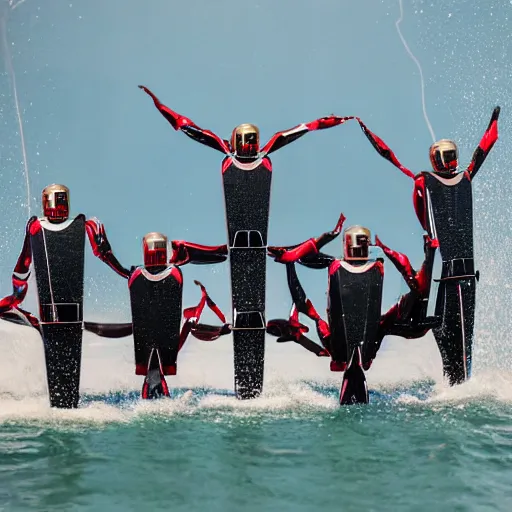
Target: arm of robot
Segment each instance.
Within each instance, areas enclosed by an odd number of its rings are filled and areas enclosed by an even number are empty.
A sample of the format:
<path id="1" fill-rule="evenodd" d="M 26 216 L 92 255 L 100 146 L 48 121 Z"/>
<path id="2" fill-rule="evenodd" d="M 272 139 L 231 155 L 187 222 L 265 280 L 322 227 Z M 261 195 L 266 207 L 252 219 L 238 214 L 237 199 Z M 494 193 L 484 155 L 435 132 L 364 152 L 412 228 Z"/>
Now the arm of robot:
<path id="1" fill-rule="evenodd" d="M 438 246 L 437 240 L 432 240 L 428 235 L 424 235 L 424 248 L 425 256 L 422 266 L 418 272 L 414 271 L 407 257 L 400 253 L 393 251 L 386 246 L 376 237 L 376 245 L 382 248 L 385 253 L 405 279 L 411 291 L 402 296 L 397 303 L 390 308 L 381 318 L 380 325 L 380 340 L 387 335 L 393 335 L 403 337 L 407 339 L 419 338 L 423 336 L 431 329 L 439 325 L 442 319 L 436 317 L 427 317 L 427 310 L 435 251 Z"/>
<path id="2" fill-rule="evenodd" d="M 421 174 L 415 178 L 414 186 L 413 199 L 414 208 L 418 219 L 423 229 L 428 232 L 429 228 L 427 221 L 426 196 L 425 177 Z"/>
<path id="3" fill-rule="evenodd" d="M 263 154 L 270 154 L 293 142 L 307 133 L 313 131 L 325 129 L 337 126 L 342 124 L 349 120 L 354 119 L 354 116 L 341 117 L 333 115 L 330 115 L 308 123 L 303 123 L 291 129 L 275 133 L 263 148 L 262 151 Z"/>
<path id="4" fill-rule="evenodd" d="M 425 253 L 425 259 L 421 268 L 418 272 L 413 269 L 409 259 L 406 255 L 393 250 L 381 242 L 378 236 L 375 237 L 375 245 L 381 248 L 385 254 L 390 260 L 403 277 L 411 291 L 416 292 L 423 296 L 430 285 L 431 271 L 430 265 L 433 263 L 433 256 L 435 249 L 439 247 L 439 243 L 436 239 L 432 240 L 428 235 L 424 235 Z"/>
<path id="5" fill-rule="evenodd" d="M 302 333 L 309 331 L 306 327 L 299 323 L 299 313 L 302 313 L 315 322 L 318 335 L 323 344 L 325 345 L 324 341 L 330 336 L 330 330 L 328 325 L 320 316 L 312 303 L 307 297 L 305 292 L 298 278 L 294 263 L 290 263 L 286 265 L 288 285 L 293 304 L 288 322 L 293 333 L 295 333 L 297 341 Z"/>
<path id="6" fill-rule="evenodd" d="M 199 281 L 195 280 L 194 283 L 201 288 L 201 298 L 199 302 L 196 306 L 185 309 L 183 313 L 185 321 L 181 329 L 179 342 L 178 351 L 183 347 L 188 336 L 191 332 L 196 337 L 204 341 L 212 341 L 222 335 L 229 333 L 230 329 L 226 324 L 226 320 L 224 315 L 220 309 L 210 297 L 205 288 Z M 211 336 L 209 336 L 208 329 L 203 330 L 199 321 L 205 305 L 211 309 L 223 324 L 215 333 L 210 331 Z M 210 328 L 213 326 L 205 326 Z"/>
<path id="7" fill-rule="evenodd" d="M 313 353 L 319 357 L 329 357 L 329 353 L 326 349 L 314 342 L 303 334 L 304 332 L 308 332 L 308 327 L 300 323 L 298 327 L 292 324 L 289 319 L 276 319 L 268 321 L 266 332 L 271 335 L 277 337 L 277 342 L 280 343 L 292 341 L 302 346 L 307 350 Z"/>
<path id="8" fill-rule="evenodd" d="M 484 162 L 498 138 L 498 120 L 500 112 L 500 108 L 498 105 L 493 112 L 487 129 L 473 154 L 472 159 L 466 171 L 470 174 L 471 180 L 473 179 Z"/>
<path id="9" fill-rule="evenodd" d="M 324 233 L 317 238 L 312 238 L 296 246 L 290 247 L 284 247 L 268 246 L 268 252 L 269 256 L 274 257 L 276 262 L 283 263 L 292 263 L 305 258 L 319 254 L 319 250 L 325 245 L 329 243 L 339 236 L 345 220 L 345 217 L 342 212 L 334 229 L 334 230 Z"/>
<path id="10" fill-rule="evenodd" d="M 232 152 L 230 147 L 228 141 L 222 139 L 212 132 L 199 127 L 189 119 L 175 112 L 161 103 L 157 97 L 145 86 L 139 84 L 139 88 L 149 95 L 153 100 L 156 107 L 168 122 L 172 125 L 175 130 L 180 130 L 195 141 L 228 155 Z"/>
<path id="11" fill-rule="evenodd" d="M 220 326 L 210 325 L 206 324 L 199 323 L 192 326 L 190 333 L 196 338 L 202 341 L 214 341 L 220 337 L 231 333 L 231 326 L 226 323 Z"/>
<path id="12" fill-rule="evenodd" d="M 133 323 L 103 323 L 89 322 L 85 321 L 83 325 L 84 329 L 97 335 L 101 337 L 112 338 L 120 338 L 129 336 L 133 334 Z"/>
<path id="13" fill-rule="evenodd" d="M 94 217 L 86 221 L 86 229 L 92 250 L 95 256 L 105 263 L 119 275 L 127 279 L 129 278 L 130 272 L 122 266 L 113 253 L 102 223 L 96 218 Z"/>
<path id="14" fill-rule="evenodd" d="M 224 262 L 228 256 L 228 252 L 227 245 L 213 246 L 208 246 L 196 244 L 180 240 L 174 240 L 170 243 L 172 244 L 173 252 L 169 263 L 179 266 L 189 263 L 196 264 L 214 264 Z"/>
<path id="15" fill-rule="evenodd" d="M 359 123 L 362 130 L 377 152 L 384 158 L 390 162 L 403 172 L 406 175 L 413 179 L 415 178 L 414 173 L 402 165 L 394 153 L 384 141 L 374 133 L 370 131 L 360 118 L 356 118 Z"/>
<path id="16" fill-rule="evenodd" d="M 35 216 L 28 220 L 26 228 L 24 242 L 14 270 L 12 276 L 12 283 L 13 291 L 11 295 L 7 296 L 0 300 L 0 315 L 9 311 L 18 306 L 24 299 L 28 290 L 28 279 L 30 275 L 30 268 L 32 261 L 32 255 L 30 239 L 31 234 L 36 233 L 40 228 L 39 222 Z"/>
<path id="17" fill-rule="evenodd" d="M 8 322 L 13 323 L 24 326 L 32 327 L 36 329 L 41 333 L 39 320 L 35 316 L 29 312 L 18 307 L 14 307 L 8 311 L 0 314 L 0 318 Z"/>

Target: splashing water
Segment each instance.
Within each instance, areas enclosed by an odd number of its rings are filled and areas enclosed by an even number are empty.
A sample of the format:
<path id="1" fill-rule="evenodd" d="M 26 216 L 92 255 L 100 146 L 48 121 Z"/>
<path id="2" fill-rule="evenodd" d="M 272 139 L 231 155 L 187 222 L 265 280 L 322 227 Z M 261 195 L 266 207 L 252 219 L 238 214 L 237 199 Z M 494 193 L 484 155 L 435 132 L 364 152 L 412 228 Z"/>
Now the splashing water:
<path id="1" fill-rule="evenodd" d="M 7 23 L 9 11 L 13 11 L 27 0 L 20 0 L 16 2 L 9 0 L 8 5 L 3 7 L 0 11 L 0 30 L 1 34 L 0 45 L 2 55 L 10 81 L 15 107 L 19 130 L 22 155 L 23 170 L 26 186 L 26 206 L 29 218 L 31 215 L 31 199 L 30 182 L 28 162 L 22 116 L 18 93 L 15 70 L 12 62 L 12 58 L 7 35 Z"/>
<path id="2" fill-rule="evenodd" d="M 436 137 L 428 116 L 426 107 L 425 92 L 425 86 L 423 72 L 422 67 L 419 61 L 415 56 L 409 47 L 400 29 L 400 24 L 403 20 L 404 11 L 403 10 L 403 0 L 399 0 L 400 14 L 400 18 L 395 22 L 396 29 L 403 44 L 407 52 L 416 65 L 418 69 L 420 74 L 421 88 L 421 96 L 423 115 L 433 141 L 434 142 L 436 141 Z"/>

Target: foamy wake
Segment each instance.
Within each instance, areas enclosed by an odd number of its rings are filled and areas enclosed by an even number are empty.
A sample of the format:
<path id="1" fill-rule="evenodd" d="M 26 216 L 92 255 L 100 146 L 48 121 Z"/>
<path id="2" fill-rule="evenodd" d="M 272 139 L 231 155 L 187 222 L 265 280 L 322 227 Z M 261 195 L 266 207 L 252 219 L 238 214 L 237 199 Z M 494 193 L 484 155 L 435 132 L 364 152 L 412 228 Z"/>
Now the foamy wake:
<path id="1" fill-rule="evenodd" d="M 248 415 L 256 413 L 287 413 L 338 410 L 337 392 L 343 375 L 329 372 L 327 359 L 313 356 L 300 347 L 291 343 L 278 345 L 273 337 L 268 339 L 266 357 L 265 386 L 263 395 L 256 400 L 240 401 L 233 396 L 233 359 L 231 338 L 227 337 L 211 344 L 191 339 L 180 355 L 177 377 L 168 377 L 169 386 L 180 390 L 171 400 L 143 401 L 137 398 L 143 379 L 133 374 L 133 343 L 131 338 L 119 340 L 106 340 L 85 332 L 83 351 L 81 393 L 85 400 L 78 410 L 52 410 L 48 404 L 42 344 L 38 334 L 33 330 L 0 321 L 0 341 L 3 355 L 0 364 L 0 424 L 8 422 L 40 422 L 61 425 L 92 423 L 97 424 L 130 422 L 145 416 L 161 416 L 189 415 L 201 412 L 224 412 L 230 415 Z M 462 403 L 490 397 L 495 400 L 512 402 L 512 373 L 480 372 L 465 384 L 450 389 L 442 382 L 440 357 L 433 339 L 428 337 L 421 340 L 407 341 L 398 338 L 386 340 L 374 365 L 367 375 L 370 390 L 390 396 L 399 403 L 422 403 L 432 405 L 448 402 Z M 398 391 L 419 382 L 432 381 L 436 383 L 428 398 L 419 398 L 413 393 Z"/>

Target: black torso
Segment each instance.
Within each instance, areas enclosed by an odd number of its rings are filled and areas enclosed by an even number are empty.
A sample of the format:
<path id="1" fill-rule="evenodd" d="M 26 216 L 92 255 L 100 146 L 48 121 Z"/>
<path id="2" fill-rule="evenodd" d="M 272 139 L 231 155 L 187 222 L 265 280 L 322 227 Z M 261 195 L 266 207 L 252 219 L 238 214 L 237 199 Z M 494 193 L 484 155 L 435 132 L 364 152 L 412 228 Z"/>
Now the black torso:
<path id="1" fill-rule="evenodd" d="M 425 186 L 427 195 L 426 199 L 427 225 L 432 238 L 437 237 L 440 245 L 439 249 L 443 261 L 450 261 L 456 259 L 473 259 L 473 221 L 472 184 L 467 174 L 459 174 L 449 179 L 436 177 L 433 173 L 424 172 Z"/>
<path id="2" fill-rule="evenodd" d="M 383 279 L 383 264 L 379 261 L 356 267 L 341 261 L 335 261 L 331 266 L 329 273 L 328 302 L 328 316 L 331 333 L 329 350 L 334 361 L 347 362 L 351 355 L 353 349 L 358 346 L 362 346 L 363 361 L 365 358 L 365 353 L 371 345 L 377 342 L 381 311 Z"/>
<path id="3" fill-rule="evenodd" d="M 40 306 L 41 321 L 52 321 L 51 305 L 57 304 L 57 313 L 53 314 L 53 321 L 78 321 L 82 320 L 84 277 L 85 220 L 84 215 L 79 215 L 62 229 L 54 230 L 46 228 L 47 222 L 41 220 L 41 229 L 31 236 L 31 246 Z"/>
<path id="4" fill-rule="evenodd" d="M 130 291 L 133 331 L 137 364 L 142 364 L 148 359 L 150 348 L 158 348 L 162 351 L 170 352 L 171 362 L 166 364 L 171 364 L 175 362 L 178 348 L 182 308 L 182 284 L 181 271 L 176 267 L 171 267 L 163 273 L 154 275 L 140 268 L 136 268 L 129 282 Z M 176 272 L 179 273 L 180 279 L 176 279 Z"/>
<path id="5" fill-rule="evenodd" d="M 226 214 L 230 247 L 237 246 L 244 246 L 259 247 L 267 245 L 267 239 L 271 183 L 272 176 L 270 160 L 266 157 L 258 162 L 246 163 L 236 161 L 236 166 L 232 156 L 231 163 L 223 172 L 223 180 Z M 262 240 L 257 240 L 258 235 L 254 234 L 248 235 L 252 238 L 246 242 L 247 235 L 239 233 L 235 244 L 235 236 L 238 231 L 251 231 L 260 233 Z"/>

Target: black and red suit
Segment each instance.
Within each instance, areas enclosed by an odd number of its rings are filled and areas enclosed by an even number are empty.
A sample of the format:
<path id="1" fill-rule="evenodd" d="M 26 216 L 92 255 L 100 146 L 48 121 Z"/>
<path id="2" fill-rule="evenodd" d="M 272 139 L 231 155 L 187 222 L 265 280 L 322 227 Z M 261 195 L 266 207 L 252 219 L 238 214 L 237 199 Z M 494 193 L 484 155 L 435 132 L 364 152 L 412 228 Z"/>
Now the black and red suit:
<path id="1" fill-rule="evenodd" d="M 161 103 L 151 91 L 143 86 L 138 86 L 152 98 L 156 107 L 175 130 L 181 131 L 197 142 L 215 149 L 225 156 L 221 164 L 227 224 L 229 257 L 230 262 L 233 318 L 232 322 L 234 349 L 235 391 L 238 398 L 253 398 L 261 393 L 263 382 L 264 352 L 266 322 L 265 317 L 266 255 L 272 171 L 272 165 L 269 155 L 310 132 L 340 125 L 352 117 L 329 116 L 274 134 L 260 150 L 259 143 L 259 131 L 252 125 L 255 137 L 246 144 L 242 143 L 239 152 L 237 139 L 234 135 L 231 142 L 220 137 L 211 131 L 199 127 L 188 118 L 177 113 Z"/>
<path id="2" fill-rule="evenodd" d="M 199 264 L 213 264 L 225 261 L 227 257 L 227 246 L 204 246 L 183 241 L 172 241 L 173 253 L 168 265 L 135 266 L 130 269 L 116 269 L 121 276 L 128 280 L 131 302 L 132 322 L 125 324 L 84 323 L 85 329 L 105 337 L 124 337 L 133 334 L 135 355 L 135 374 L 145 376 L 141 395 L 143 399 L 169 396 L 169 391 L 164 375 L 177 375 L 177 357 L 190 333 L 204 341 L 213 341 L 226 332 L 227 328 L 224 315 L 209 296 L 204 286 L 197 281 L 193 281 L 201 288 L 202 295 L 198 305 L 183 310 L 184 322 L 181 326 L 183 283 L 183 274 L 179 267 L 188 263 Z M 218 327 L 200 324 L 199 320 L 206 304 L 224 324 Z"/>
<path id="3" fill-rule="evenodd" d="M 27 223 L 23 247 L 12 276 L 13 293 L 0 301 L 0 316 L 6 320 L 32 325 L 40 331 L 44 344 L 48 385 L 51 407 L 74 408 L 78 406 L 79 394 L 82 337 L 84 265 L 84 248 L 86 231 L 94 253 L 118 273 L 122 267 L 111 252 L 102 224 L 95 218 L 88 220 L 81 214 L 75 218 L 59 223 L 53 223 L 44 218 L 32 217 Z M 31 263 L 34 267 L 39 303 L 39 319 L 19 306 L 26 296 Z"/>
<path id="4" fill-rule="evenodd" d="M 278 341 L 294 341 L 319 356 L 331 356 L 330 371 L 348 371 L 359 365 L 364 371 L 369 369 L 385 335 L 395 335 L 410 339 L 424 336 L 429 329 L 436 325 L 436 319 L 426 317 L 429 291 L 432 254 L 438 244 L 428 238 L 425 245 L 426 259 L 420 270 L 415 272 L 406 256 L 390 249 L 376 237 L 376 246 L 380 247 L 403 276 L 410 290 L 385 314 L 380 314 L 384 268 L 382 259 L 350 262 L 319 252 L 321 248 L 339 235 L 344 219 L 342 215 L 335 229 L 315 239 L 310 239 L 294 247 L 269 247 L 269 252 L 278 262 L 286 264 L 288 283 L 293 303 L 292 312 L 288 320 L 271 320 L 268 324 L 268 333 L 279 337 Z M 322 319 L 302 288 L 295 269 L 295 261 L 314 269 L 328 269 L 328 323 Z M 340 397 L 341 404 L 353 401 L 367 402 L 367 392 L 363 374 L 359 373 L 359 388 L 344 379 Z M 322 348 L 304 335 L 309 329 L 298 321 L 300 312 L 315 322 Z"/>
<path id="5" fill-rule="evenodd" d="M 442 324 L 433 330 L 442 357 L 444 374 L 452 385 L 460 383 L 468 379 L 471 374 L 472 353 L 477 272 L 474 263 L 472 181 L 483 164 L 498 138 L 498 119 L 501 108 L 495 107 L 490 122 L 466 170 L 459 172 L 421 172 L 415 175 L 412 171 L 403 166 L 385 142 L 367 128 L 361 120 L 357 119 L 364 133 L 378 153 L 414 180 L 413 203 L 419 222 L 430 238 L 438 240 L 442 264 L 442 268 L 437 297 L 435 314 L 443 319 Z"/>

